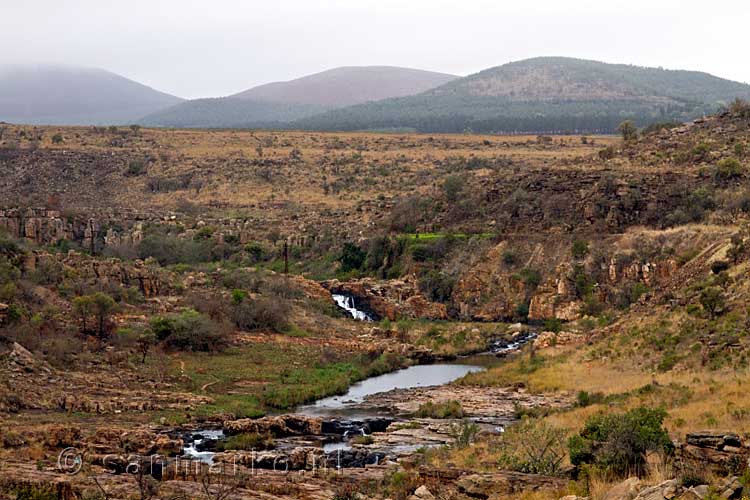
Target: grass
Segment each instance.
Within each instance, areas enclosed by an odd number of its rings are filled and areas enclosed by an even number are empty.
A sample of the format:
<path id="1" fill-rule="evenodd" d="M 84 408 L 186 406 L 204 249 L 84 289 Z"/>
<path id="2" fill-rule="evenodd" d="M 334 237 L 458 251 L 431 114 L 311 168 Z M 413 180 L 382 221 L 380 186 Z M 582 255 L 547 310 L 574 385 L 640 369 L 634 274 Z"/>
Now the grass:
<path id="1" fill-rule="evenodd" d="M 401 367 L 404 362 L 401 358 L 385 355 L 378 357 L 365 356 L 360 352 L 337 352 L 316 342 L 288 343 L 271 341 L 254 343 L 239 347 L 234 347 L 220 353 L 181 353 L 175 356 L 172 364 L 173 370 L 179 371 L 182 364 L 187 378 L 186 389 L 213 397 L 214 402 L 198 409 L 198 417 L 219 413 L 228 413 L 238 418 L 261 416 L 274 409 L 285 410 L 327 396 L 345 392 L 351 384 L 370 376 L 386 372 Z"/>
<path id="2" fill-rule="evenodd" d="M 416 417 L 423 418 L 448 419 L 454 419 L 463 418 L 464 414 L 464 411 L 460 402 L 455 400 L 446 401 L 433 403 L 432 401 L 427 402 L 420 405 L 415 415 Z"/>

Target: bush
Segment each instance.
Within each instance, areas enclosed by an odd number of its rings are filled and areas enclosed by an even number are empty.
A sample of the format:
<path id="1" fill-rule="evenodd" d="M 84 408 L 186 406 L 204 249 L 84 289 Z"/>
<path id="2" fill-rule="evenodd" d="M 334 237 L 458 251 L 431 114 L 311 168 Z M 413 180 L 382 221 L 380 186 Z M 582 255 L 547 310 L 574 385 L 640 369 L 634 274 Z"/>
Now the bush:
<path id="1" fill-rule="evenodd" d="M 669 454 L 673 451 L 673 445 L 663 425 L 666 413 L 663 409 L 640 407 L 623 414 L 600 414 L 589 418 L 578 435 L 571 437 L 568 443 L 571 463 L 575 465 L 592 464 L 610 473 L 621 476 L 633 473 L 643 475 L 646 471 L 646 453 L 651 452 L 661 452 Z"/>
<path id="2" fill-rule="evenodd" d="M 534 289 L 541 283 L 542 279 L 540 272 L 534 269 L 525 268 L 520 271 L 519 275 L 521 279 L 529 288 Z"/>
<path id="3" fill-rule="evenodd" d="M 724 309 L 725 303 L 725 299 L 723 291 L 718 287 L 709 287 L 702 290 L 699 297 L 699 300 L 703 308 L 712 318 L 719 314 Z"/>
<path id="4" fill-rule="evenodd" d="M 631 120 L 627 120 L 619 123 L 617 130 L 622 134 L 623 140 L 628 141 L 632 141 L 638 138 L 638 131 L 634 124 Z"/>
<path id="5" fill-rule="evenodd" d="M 525 417 L 521 422 L 510 426 L 502 436 L 500 443 L 500 456 L 497 463 L 501 469 L 510 470 L 532 474 L 555 475 L 560 474 L 563 461 L 566 457 L 565 436 L 565 430 L 553 427 L 542 421 L 536 421 Z"/>
<path id="6" fill-rule="evenodd" d="M 360 270 L 365 262 L 366 256 L 365 251 L 353 243 L 349 242 L 345 243 L 339 260 L 341 263 L 341 270 L 344 272 L 348 272 L 354 270 Z"/>
<path id="7" fill-rule="evenodd" d="M 455 400 L 434 403 L 430 401 L 426 403 L 421 404 L 416 412 L 415 416 L 419 418 L 433 418 L 438 419 L 459 418 L 463 418 L 464 412 L 460 402 Z"/>
<path id="8" fill-rule="evenodd" d="M 249 331 L 265 329 L 278 332 L 282 332 L 289 328 L 289 323 L 288 319 L 291 309 L 287 301 L 280 298 L 269 299 L 264 297 L 258 298 L 244 298 L 232 306 L 231 318 L 236 327 L 245 331 Z"/>
<path id="9" fill-rule="evenodd" d="M 217 443 L 216 451 L 239 450 L 251 451 L 254 450 L 269 450 L 275 448 L 275 442 L 273 436 L 269 433 L 261 433 L 247 432 L 230 436 L 224 440 Z"/>
<path id="10" fill-rule="evenodd" d="M 442 188 L 447 201 L 454 203 L 460 198 L 465 188 L 465 181 L 463 176 L 459 175 L 450 175 L 444 180 Z"/>
<path id="11" fill-rule="evenodd" d="M 145 162 L 141 160 L 134 160 L 129 162 L 128 167 L 125 173 L 126 176 L 139 176 L 145 173 Z"/>
<path id="12" fill-rule="evenodd" d="M 572 245 L 571 250 L 572 257 L 578 260 L 583 259 L 589 252 L 589 247 L 587 242 L 579 240 L 575 240 Z"/>
<path id="13" fill-rule="evenodd" d="M 180 313 L 164 316 L 158 316 L 151 320 L 150 326 L 155 338 L 167 347 L 179 350 L 194 351 L 217 351 L 227 346 L 229 339 L 229 329 L 224 325 L 213 321 L 208 317 L 192 309 L 188 309 Z"/>
<path id="14" fill-rule="evenodd" d="M 420 291 L 426 295 L 430 300 L 440 302 L 446 302 L 450 300 L 453 291 L 454 281 L 451 277 L 437 270 L 431 270 L 419 278 L 419 285 Z"/>
<path id="15" fill-rule="evenodd" d="M 743 172 L 742 164 L 735 158 L 726 158 L 719 161 L 716 166 L 716 175 L 718 179 L 725 180 L 733 179 L 741 176 Z"/>
<path id="16" fill-rule="evenodd" d="M 64 142 L 64 139 L 62 135 L 58 133 L 52 136 L 51 140 L 53 144 L 60 144 Z"/>

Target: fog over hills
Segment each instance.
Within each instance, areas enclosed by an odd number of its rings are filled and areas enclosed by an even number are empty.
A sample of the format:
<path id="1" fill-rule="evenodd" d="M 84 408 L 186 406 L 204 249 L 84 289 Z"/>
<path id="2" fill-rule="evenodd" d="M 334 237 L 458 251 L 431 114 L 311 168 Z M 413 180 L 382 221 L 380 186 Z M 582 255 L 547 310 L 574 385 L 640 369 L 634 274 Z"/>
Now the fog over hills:
<path id="1" fill-rule="evenodd" d="M 37 66 L 9 65 L 0 67 L 0 120 L 13 123 L 89 125 L 94 124 L 120 124 L 133 122 L 145 115 L 181 102 L 181 98 L 161 92 L 116 74 L 101 69 L 63 66 Z"/>

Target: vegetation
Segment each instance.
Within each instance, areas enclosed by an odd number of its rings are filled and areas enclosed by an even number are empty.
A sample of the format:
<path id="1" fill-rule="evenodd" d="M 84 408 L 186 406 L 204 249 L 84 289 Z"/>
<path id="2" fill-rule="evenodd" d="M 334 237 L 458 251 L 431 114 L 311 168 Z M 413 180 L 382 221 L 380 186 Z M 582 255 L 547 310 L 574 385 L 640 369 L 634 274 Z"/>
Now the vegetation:
<path id="1" fill-rule="evenodd" d="M 448 401 L 434 403 L 430 401 L 420 405 L 415 415 L 420 418 L 451 419 L 455 418 L 458 419 L 464 417 L 464 411 L 459 401 L 452 400 Z"/>
<path id="2" fill-rule="evenodd" d="M 665 410 L 640 407 L 618 415 L 596 415 L 588 419 L 579 434 L 570 439 L 569 444 L 571 462 L 575 465 L 592 464 L 609 472 L 622 476 L 635 472 L 641 476 L 645 471 L 646 463 L 646 453 L 656 451 L 667 454 L 672 451 L 673 445 L 663 425 L 666 414 Z"/>

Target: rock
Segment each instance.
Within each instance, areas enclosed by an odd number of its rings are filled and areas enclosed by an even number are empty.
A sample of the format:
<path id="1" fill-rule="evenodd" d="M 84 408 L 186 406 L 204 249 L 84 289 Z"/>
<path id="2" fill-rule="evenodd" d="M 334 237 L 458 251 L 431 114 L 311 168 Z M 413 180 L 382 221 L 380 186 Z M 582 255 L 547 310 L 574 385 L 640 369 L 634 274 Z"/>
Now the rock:
<path id="1" fill-rule="evenodd" d="M 277 438 L 282 437 L 308 435 L 322 435 L 322 419 L 300 415 L 280 415 L 282 416 L 266 417 L 255 419 L 242 419 L 227 421 L 223 422 L 224 430 L 227 434 L 236 434 L 244 432 L 259 433 L 264 434 L 269 433 Z"/>
<path id="2" fill-rule="evenodd" d="M 380 318 L 387 318 L 394 321 L 398 316 L 426 319 L 447 319 L 448 315 L 446 305 L 429 301 L 420 291 L 415 277 L 410 276 L 403 279 L 391 280 L 377 280 L 370 278 L 365 278 L 343 282 L 336 280 L 323 282 L 322 286 L 334 293 L 341 293 L 355 297 L 361 308 L 376 315 Z"/>
<path id="3" fill-rule="evenodd" d="M 722 483 L 718 487 L 721 497 L 727 499 L 739 499 L 743 497 L 744 492 L 744 488 L 742 484 L 736 476 L 734 476 L 727 479 Z"/>
<path id="4" fill-rule="evenodd" d="M 552 346 L 563 345 L 581 344 L 585 342 L 585 337 L 582 335 L 564 331 L 558 332 L 558 333 L 546 331 L 539 334 L 534 340 L 534 348 L 547 348 Z"/>
<path id="5" fill-rule="evenodd" d="M 419 499 L 424 500 L 431 500 L 435 499 L 435 498 L 431 491 L 424 485 L 422 485 L 416 489 L 413 496 Z"/>
<path id="6" fill-rule="evenodd" d="M 609 490 L 604 497 L 604 500 L 632 500 L 637 496 L 641 488 L 641 483 L 638 477 L 630 477 Z"/>
<path id="7" fill-rule="evenodd" d="M 679 483 L 676 479 L 672 479 L 655 486 L 649 487 L 644 489 L 633 498 L 636 500 L 663 500 L 667 498 L 674 498 L 678 491 Z"/>
<path id="8" fill-rule="evenodd" d="M 709 489 L 708 485 L 699 485 L 689 489 L 680 496 L 680 500 L 701 500 L 705 498 L 708 494 Z"/>

